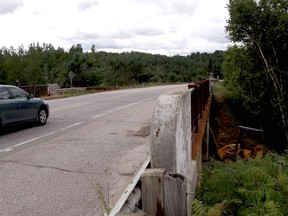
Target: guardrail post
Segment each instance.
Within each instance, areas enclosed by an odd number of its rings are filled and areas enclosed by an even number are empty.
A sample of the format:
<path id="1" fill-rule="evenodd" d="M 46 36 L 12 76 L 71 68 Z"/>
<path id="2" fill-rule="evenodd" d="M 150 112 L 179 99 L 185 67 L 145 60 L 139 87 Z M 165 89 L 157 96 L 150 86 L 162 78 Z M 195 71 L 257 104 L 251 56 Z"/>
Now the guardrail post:
<path id="1" fill-rule="evenodd" d="M 198 122 L 199 104 L 198 94 L 199 88 L 198 90 L 199 86 L 196 84 L 189 84 L 188 87 L 189 89 L 193 88 L 194 89 L 191 93 L 191 132 L 197 133 L 198 131 Z"/>
<path id="2" fill-rule="evenodd" d="M 199 119 L 202 119 L 203 101 L 203 87 L 201 83 L 199 85 L 199 91 L 197 95 L 198 99 L 198 113 Z"/>
<path id="3" fill-rule="evenodd" d="M 187 185 L 186 178 L 179 174 L 173 174 L 169 173 L 164 169 L 146 169 L 141 177 L 142 205 L 142 209 L 145 214 L 150 215 L 154 215 L 159 216 L 165 215 L 172 216 L 176 215 L 181 216 L 186 216 L 187 212 L 187 204 L 186 197 Z"/>

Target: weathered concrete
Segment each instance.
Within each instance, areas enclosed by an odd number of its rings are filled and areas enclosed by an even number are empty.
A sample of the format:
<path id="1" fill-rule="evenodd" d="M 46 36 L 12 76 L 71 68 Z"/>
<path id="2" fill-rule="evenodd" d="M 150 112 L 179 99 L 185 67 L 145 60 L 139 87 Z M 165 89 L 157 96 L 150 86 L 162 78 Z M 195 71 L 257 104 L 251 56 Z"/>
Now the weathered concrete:
<path id="1" fill-rule="evenodd" d="M 151 169 L 147 169 L 141 176 L 142 204 L 142 210 L 149 215 L 185 215 L 191 215 L 189 206 L 194 198 L 199 176 L 202 168 L 202 159 L 207 160 L 209 156 L 208 154 L 209 150 L 208 146 L 209 140 L 209 118 L 211 99 L 208 94 L 205 100 L 201 100 L 201 114 L 197 111 L 197 115 L 200 119 L 197 120 L 197 133 L 194 129 L 192 133 L 191 108 L 191 94 L 200 94 L 192 88 L 184 91 L 166 95 L 161 95 L 155 104 L 151 127 L 151 143 L 150 147 L 151 163 Z M 169 173 L 173 176 L 180 176 L 183 181 L 181 184 L 181 192 L 178 182 L 175 185 L 175 179 L 169 177 L 166 185 L 163 181 L 168 179 L 164 177 L 165 173 Z M 172 204 L 175 200 L 175 194 L 177 195 L 178 207 L 172 207 Z M 179 214 L 178 206 L 181 206 L 181 214 Z M 165 204 L 165 200 L 170 200 Z M 186 192 L 183 193 L 183 187 Z M 175 208 L 178 213 L 174 212 Z M 167 208 L 168 205 L 172 209 Z"/>
<path id="2" fill-rule="evenodd" d="M 150 149 L 151 155 L 151 166 L 154 168 L 164 168 L 169 171 L 181 174 L 187 177 L 188 171 L 188 165 L 191 160 L 191 94 L 189 90 L 188 91 L 176 93 L 172 95 L 164 95 L 160 96 L 154 109 L 154 114 L 152 122 L 151 136 L 152 136 Z"/>
<path id="3" fill-rule="evenodd" d="M 211 99 L 210 97 L 202 113 L 202 119 L 199 120 L 198 125 L 198 132 L 192 134 L 191 130 L 191 94 L 193 89 L 169 95 L 161 95 L 156 103 L 152 122 L 150 154 L 151 154 L 151 168 L 163 168 L 171 172 L 178 173 L 184 176 L 187 181 L 187 206 L 189 206 L 194 198 L 198 179 L 200 173 L 202 168 L 202 153 L 203 153 L 206 160 L 208 157 L 208 141 L 209 137 L 207 132 L 209 127 L 209 116 Z M 204 152 L 202 151 L 203 145 L 205 145 Z"/>
<path id="4" fill-rule="evenodd" d="M 48 96 L 54 96 L 58 94 L 58 89 L 59 91 L 60 87 L 58 84 L 48 84 Z"/>

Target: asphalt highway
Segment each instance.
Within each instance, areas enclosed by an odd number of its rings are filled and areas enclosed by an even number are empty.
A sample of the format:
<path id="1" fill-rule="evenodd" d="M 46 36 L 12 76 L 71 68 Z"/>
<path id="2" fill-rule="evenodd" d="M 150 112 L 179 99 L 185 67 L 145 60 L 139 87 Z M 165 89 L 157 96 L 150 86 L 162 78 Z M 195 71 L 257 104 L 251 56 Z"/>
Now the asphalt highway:
<path id="1" fill-rule="evenodd" d="M 0 137 L 0 216 L 19 215 L 23 216 L 80 215 L 102 215 L 114 206 L 125 189 L 149 155 L 150 133 L 150 126 L 155 102 L 160 95 L 187 90 L 187 84 L 174 85 L 112 91 L 105 92 L 60 99 L 49 100 L 50 110 L 50 116 L 46 125 L 42 126 L 29 125 L 7 128 Z"/>

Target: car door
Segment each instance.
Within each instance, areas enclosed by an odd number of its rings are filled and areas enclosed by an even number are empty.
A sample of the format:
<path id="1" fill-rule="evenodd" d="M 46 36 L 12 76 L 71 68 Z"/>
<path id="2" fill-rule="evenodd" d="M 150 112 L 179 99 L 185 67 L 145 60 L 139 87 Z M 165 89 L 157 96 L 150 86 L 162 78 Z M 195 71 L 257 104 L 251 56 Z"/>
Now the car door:
<path id="1" fill-rule="evenodd" d="M 6 87 L 0 87 L 0 114 L 2 125 L 13 123 L 18 120 L 18 112 L 17 105 L 12 97 L 12 96 Z"/>
<path id="2" fill-rule="evenodd" d="M 22 116 L 24 121 L 37 121 L 38 113 L 38 103 L 33 96 L 28 94 L 26 100 L 22 101 L 20 109 L 25 112 L 25 116 Z"/>
<path id="3" fill-rule="evenodd" d="M 30 119 L 36 118 L 35 115 L 33 117 L 33 107 L 29 102 L 29 94 L 24 91 L 15 87 L 8 87 L 8 89 L 11 93 L 13 97 L 16 104 L 17 113 L 17 120 L 18 122 L 32 120 Z"/>

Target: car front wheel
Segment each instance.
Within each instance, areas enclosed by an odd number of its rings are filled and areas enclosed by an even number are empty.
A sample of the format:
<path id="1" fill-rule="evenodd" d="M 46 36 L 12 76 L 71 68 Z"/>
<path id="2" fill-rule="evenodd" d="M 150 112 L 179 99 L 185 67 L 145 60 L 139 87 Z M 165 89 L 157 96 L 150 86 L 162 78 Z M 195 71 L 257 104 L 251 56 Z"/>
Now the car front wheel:
<path id="1" fill-rule="evenodd" d="M 40 108 L 39 112 L 38 113 L 38 123 L 39 125 L 43 125 L 46 124 L 47 120 L 47 110 L 43 108 Z"/>

